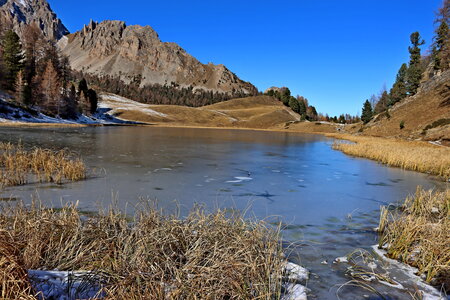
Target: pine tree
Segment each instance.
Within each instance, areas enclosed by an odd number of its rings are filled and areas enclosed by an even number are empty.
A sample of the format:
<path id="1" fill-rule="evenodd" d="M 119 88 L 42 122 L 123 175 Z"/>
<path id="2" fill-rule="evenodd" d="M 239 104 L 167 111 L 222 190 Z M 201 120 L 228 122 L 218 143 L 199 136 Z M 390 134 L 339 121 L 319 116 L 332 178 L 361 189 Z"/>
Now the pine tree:
<path id="1" fill-rule="evenodd" d="M 299 113 L 302 117 L 302 119 L 306 119 L 306 113 L 307 109 L 304 101 L 298 101 L 299 105 Z"/>
<path id="2" fill-rule="evenodd" d="M 89 101 L 90 107 L 89 111 L 91 115 L 95 114 L 96 110 L 97 112 L 98 104 L 98 98 L 97 94 L 93 89 L 89 89 L 87 92 L 87 97 Z"/>
<path id="3" fill-rule="evenodd" d="M 307 116 L 308 116 L 310 120 L 317 121 L 318 119 L 318 114 L 316 108 L 313 106 L 309 106 L 307 109 Z"/>
<path id="4" fill-rule="evenodd" d="M 373 114 L 372 107 L 369 101 L 370 100 L 366 100 L 363 106 L 362 112 L 361 119 L 365 125 L 366 124 L 372 119 Z"/>
<path id="5" fill-rule="evenodd" d="M 445 70 L 449 68 L 450 61 L 448 60 L 450 59 L 449 55 L 450 49 L 448 49 L 449 45 L 449 35 L 450 33 L 448 25 L 445 21 L 442 21 L 440 25 L 436 31 L 435 41 L 433 45 L 432 54 L 434 62 L 434 70 Z"/>
<path id="6" fill-rule="evenodd" d="M 61 108 L 61 115 L 63 118 L 70 119 L 75 119 L 78 113 L 77 100 L 77 95 L 75 86 L 72 84 L 70 87 L 68 94 L 65 96 L 62 107 Z"/>
<path id="7" fill-rule="evenodd" d="M 285 87 L 286 88 L 282 88 L 281 95 L 281 100 L 285 106 L 289 106 L 289 102 L 291 97 L 291 93 L 289 88 Z"/>
<path id="8" fill-rule="evenodd" d="M 5 34 L 2 40 L 2 49 L 3 51 L 2 60 L 4 71 L 4 84 L 7 89 L 13 90 L 15 86 L 15 81 L 17 77 L 17 73 L 21 70 L 23 57 L 22 52 L 19 36 L 12 30 L 8 30 Z"/>
<path id="9" fill-rule="evenodd" d="M 402 64 L 402 65 L 398 72 L 395 83 L 390 91 L 390 99 L 389 106 L 391 106 L 398 102 L 402 100 L 407 97 L 406 80 L 406 76 L 407 70 L 408 68 L 406 64 Z"/>
<path id="10" fill-rule="evenodd" d="M 85 94 L 85 93 L 81 92 L 82 93 L 78 92 L 78 108 L 81 114 L 88 115 L 90 111 L 90 105 L 89 100 Z M 87 91 L 86 93 L 87 94 Z"/>
<path id="11" fill-rule="evenodd" d="M 17 73 L 17 77 L 15 81 L 15 98 L 16 102 L 21 104 L 25 104 L 26 100 L 25 99 L 25 92 L 26 82 L 24 79 L 24 75 L 23 70 L 21 70 Z"/>
<path id="12" fill-rule="evenodd" d="M 420 36 L 419 32 L 415 32 L 411 34 L 410 38 L 412 46 L 409 47 L 410 56 L 410 60 L 408 69 L 406 75 L 407 83 L 406 87 L 409 96 L 415 95 L 420 84 L 422 77 L 423 70 L 421 64 L 421 51 L 420 46 L 424 44 L 425 42 Z"/>
<path id="13" fill-rule="evenodd" d="M 436 21 L 439 25 L 435 32 L 434 42 L 432 46 L 432 56 L 435 70 L 446 70 L 450 68 L 450 31 L 449 27 L 450 17 L 450 0 L 445 0 L 442 7 L 439 11 L 438 17 Z"/>
<path id="14" fill-rule="evenodd" d="M 47 113 L 53 115 L 58 115 L 60 111 L 61 88 L 61 84 L 59 78 L 59 76 L 53 65 L 52 61 L 48 60 L 46 68 L 44 74 L 42 75 L 41 90 L 44 100 L 40 107 Z"/>
<path id="15" fill-rule="evenodd" d="M 293 111 L 297 113 L 301 112 L 300 111 L 300 108 L 299 103 L 295 97 L 291 97 L 289 101 L 289 106 L 292 110 Z"/>
<path id="16" fill-rule="evenodd" d="M 78 92 L 79 94 L 83 93 L 86 97 L 86 94 L 88 90 L 88 86 L 87 82 L 85 78 L 82 78 L 79 83 L 78 86 Z"/>
<path id="17" fill-rule="evenodd" d="M 384 90 L 381 95 L 374 109 L 374 113 L 377 114 L 387 110 L 388 106 L 389 102 L 390 104 L 389 94 Z"/>

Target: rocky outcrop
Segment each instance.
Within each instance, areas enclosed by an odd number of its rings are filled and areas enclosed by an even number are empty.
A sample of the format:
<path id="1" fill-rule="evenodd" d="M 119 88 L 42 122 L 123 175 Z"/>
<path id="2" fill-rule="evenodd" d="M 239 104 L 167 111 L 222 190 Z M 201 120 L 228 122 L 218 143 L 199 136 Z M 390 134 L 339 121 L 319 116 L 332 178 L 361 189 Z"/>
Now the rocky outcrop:
<path id="1" fill-rule="evenodd" d="M 0 0 L 0 21 L 3 22 L 12 24 L 15 31 L 21 34 L 25 25 L 35 22 L 42 30 L 46 37 L 52 40 L 60 40 L 65 35 L 69 33 L 67 29 L 57 17 L 46 0 Z"/>
<path id="2" fill-rule="evenodd" d="M 139 81 L 141 86 L 156 84 L 186 87 L 191 86 L 195 89 L 202 89 L 228 93 L 239 92 L 247 94 L 253 94 L 257 92 L 256 88 L 251 84 L 240 79 L 223 65 L 202 64 L 178 45 L 174 43 L 162 42 L 155 31 L 149 26 L 128 26 L 122 21 L 106 21 L 99 23 L 91 21 L 89 25 L 85 26 L 82 30 L 70 35 L 60 41 L 59 45 L 63 53 L 68 56 L 72 67 L 76 70 L 99 76 L 109 75 L 113 77 L 117 77 L 127 83 Z"/>

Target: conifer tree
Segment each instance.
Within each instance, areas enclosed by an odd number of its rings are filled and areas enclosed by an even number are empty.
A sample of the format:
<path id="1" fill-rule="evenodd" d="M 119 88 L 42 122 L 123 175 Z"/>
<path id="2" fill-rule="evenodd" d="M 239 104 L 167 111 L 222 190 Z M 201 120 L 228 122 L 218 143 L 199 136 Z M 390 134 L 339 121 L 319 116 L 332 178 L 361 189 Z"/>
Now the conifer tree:
<path id="1" fill-rule="evenodd" d="M 86 97 L 86 94 L 88 90 L 88 86 L 87 82 L 85 78 L 82 78 L 79 83 L 78 86 L 78 92 L 79 94 L 83 93 Z"/>
<path id="2" fill-rule="evenodd" d="M 436 21 L 439 25 L 436 30 L 434 40 L 432 47 L 432 56 L 435 70 L 442 70 L 444 71 L 450 68 L 450 30 L 449 26 L 450 18 L 450 0 L 445 0 L 442 7 L 440 8 L 438 16 Z"/>
<path id="3" fill-rule="evenodd" d="M 95 113 L 97 111 L 98 105 L 98 98 L 97 94 L 93 89 L 89 89 L 87 92 L 87 97 L 89 101 L 90 107 L 89 111 L 91 115 Z"/>
<path id="4" fill-rule="evenodd" d="M 384 90 L 381 95 L 374 109 L 374 113 L 377 114 L 387 110 L 389 102 L 390 102 L 389 96 L 388 92 Z"/>
<path id="5" fill-rule="evenodd" d="M 19 37 L 14 31 L 8 30 L 4 35 L 2 42 L 2 60 L 4 71 L 4 83 L 6 88 L 12 90 L 15 88 L 15 81 L 17 77 L 17 73 L 21 70 L 22 66 L 23 55 Z"/>
<path id="6" fill-rule="evenodd" d="M 402 100 L 407 97 L 406 80 L 407 66 L 404 62 L 399 70 L 397 75 L 396 80 L 391 90 L 390 91 L 390 99 L 389 106 L 391 106 L 398 102 Z"/>
<path id="7" fill-rule="evenodd" d="M 372 119 L 373 114 L 372 107 L 369 100 L 366 100 L 364 103 L 362 111 L 361 119 L 365 125 L 366 124 Z"/>
<path id="8" fill-rule="evenodd" d="M 420 36 L 419 32 L 415 32 L 411 34 L 410 38 L 412 46 L 409 47 L 410 56 L 410 60 L 408 69 L 406 75 L 407 83 L 406 87 L 409 96 L 415 95 L 420 84 L 422 77 L 423 70 L 421 66 L 421 51 L 420 46 L 424 44 L 425 42 Z"/>
<path id="9" fill-rule="evenodd" d="M 61 109 L 61 115 L 63 118 L 70 119 L 75 119 L 78 113 L 77 102 L 77 95 L 75 86 L 72 83 L 71 85 L 68 93 L 65 97 Z"/>
<path id="10" fill-rule="evenodd" d="M 18 74 L 17 72 L 17 77 L 15 81 L 15 98 L 16 102 L 21 104 L 25 104 L 26 101 L 25 96 L 25 92 L 26 82 L 24 79 L 24 75 L 23 70 L 19 70 Z"/>
<path id="11" fill-rule="evenodd" d="M 46 68 L 42 76 L 41 89 L 42 95 L 44 99 L 43 103 L 41 104 L 41 108 L 46 112 L 52 115 L 58 115 L 60 111 L 61 88 L 61 84 L 59 78 L 59 76 L 53 65 L 52 61 L 48 60 Z"/>
<path id="12" fill-rule="evenodd" d="M 295 97 L 291 97 L 289 101 L 289 106 L 292 110 L 293 111 L 297 113 L 301 112 L 300 111 L 300 108 L 299 103 Z"/>
<path id="13" fill-rule="evenodd" d="M 305 103 L 305 102 L 300 100 L 299 102 L 298 100 L 299 106 L 299 113 L 302 117 L 302 119 L 306 119 L 306 113 L 307 109 Z"/>
<path id="14" fill-rule="evenodd" d="M 313 106 L 309 106 L 307 109 L 307 114 L 310 120 L 312 120 L 317 121 L 318 119 L 318 114 L 316 108 Z"/>

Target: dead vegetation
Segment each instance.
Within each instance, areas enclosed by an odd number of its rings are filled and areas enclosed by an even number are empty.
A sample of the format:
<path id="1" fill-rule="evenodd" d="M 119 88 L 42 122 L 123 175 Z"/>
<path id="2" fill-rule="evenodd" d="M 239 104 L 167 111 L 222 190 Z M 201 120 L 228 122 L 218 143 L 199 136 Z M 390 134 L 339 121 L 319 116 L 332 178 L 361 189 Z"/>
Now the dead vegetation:
<path id="1" fill-rule="evenodd" d="M 425 142 L 416 142 L 372 137 L 345 135 L 327 135 L 329 136 L 350 141 L 354 143 L 342 142 L 338 142 L 334 143 L 333 148 L 342 151 L 346 154 L 375 160 L 392 167 L 399 167 L 403 169 L 421 172 L 439 176 L 445 179 L 450 178 L 450 148 L 435 146 Z"/>
<path id="2" fill-rule="evenodd" d="M 388 211 L 386 207 L 382 207 L 379 229 L 379 247 L 386 248 L 388 256 L 418 268 L 419 274 L 426 276 L 426 281 L 435 285 L 443 285 L 446 291 L 450 291 L 450 200 L 450 189 L 442 192 L 434 191 L 426 191 L 419 187 L 414 196 L 408 197 L 399 211 Z"/>
<path id="3" fill-rule="evenodd" d="M 23 262 L 20 258 L 21 256 L 19 251 L 8 232 L 0 230 L 0 299 L 34 299 L 31 285 L 27 277 L 27 271 L 23 266 Z"/>
<path id="4" fill-rule="evenodd" d="M 154 125 L 171 126 L 185 126 L 223 128 L 282 129 L 286 122 L 292 122 L 299 119 L 299 115 L 293 112 L 276 99 L 268 96 L 259 96 L 235 99 L 197 108 L 174 105 L 149 105 L 138 103 L 129 99 L 121 98 L 108 94 L 101 94 L 102 104 L 112 110 L 109 113 L 124 120 L 141 122 Z"/>
<path id="5" fill-rule="evenodd" d="M 436 76 L 422 84 L 419 91 L 416 95 L 407 98 L 396 104 L 390 109 L 388 114 L 384 113 L 379 115 L 364 128 L 363 134 L 372 136 L 404 138 L 428 140 L 440 140 L 450 146 L 450 129 L 445 126 L 444 120 L 449 118 L 450 114 L 450 69 L 439 76 Z M 399 128 L 400 121 L 404 121 L 404 129 Z"/>
<path id="6" fill-rule="evenodd" d="M 77 158 L 66 150 L 55 151 L 36 147 L 30 150 L 26 150 L 21 144 L 16 145 L 9 143 L 0 143 L 0 187 L 21 185 L 38 182 L 42 183 L 49 182 L 60 184 L 66 181 L 75 181 L 85 179 L 86 175 L 86 168 L 82 160 Z"/>
<path id="7" fill-rule="evenodd" d="M 31 206 L 19 205 L 4 206 L 0 214 L 0 232 L 9 239 L 0 239 L 0 253 L 12 253 L 4 257 L 13 263 L 0 263 L 1 292 L 7 295 L 33 295 L 24 272 L 28 269 L 57 270 L 63 271 L 72 270 L 91 271 L 90 278 L 101 278 L 101 293 L 107 299 L 276 299 L 280 297 L 283 259 L 279 232 L 261 222 L 250 222 L 239 215 L 229 215 L 222 211 L 207 215 L 202 209 L 195 209 L 185 220 L 174 216 L 164 216 L 158 211 L 145 205 L 132 222 L 119 212 L 113 209 L 95 215 L 85 220 L 74 205 L 55 210 L 43 207 L 35 202 Z"/>

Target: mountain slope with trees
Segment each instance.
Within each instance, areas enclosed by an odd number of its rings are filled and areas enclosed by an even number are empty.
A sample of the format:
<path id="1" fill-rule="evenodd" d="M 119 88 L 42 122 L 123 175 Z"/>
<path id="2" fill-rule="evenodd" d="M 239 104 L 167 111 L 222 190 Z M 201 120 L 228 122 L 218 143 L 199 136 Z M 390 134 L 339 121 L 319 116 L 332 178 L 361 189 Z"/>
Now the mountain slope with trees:
<path id="1" fill-rule="evenodd" d="M 122 21 L 105 21 L 98 23 L 92 21 L 81 30 L 68 36 L 59 42 L 62 53 L 68 57 L 71 67 L 86 76 L 99 87 L 105 91 L 118 94 L 144 103 L 157 104 L 169 104 L 193 106 L 202 106 L 234 98 L 256 95 L 258 91 L 251 83 L 243 81 L 223 65 L 203 64 L 196 59 L 175 43 L 162 42 L 156 32 L 149 26 L 128 26 Z"/>
<path id="2" fill-rule="evenodd" d="M 450 32 L 449 28 L 450 20 L 450 0 L 445 0 L 437 15 L 435 35 L 430 48 L 430 55 L 423 56 L 421 46 L 425 44 L 418 32 L 412 33 L 410 37 L 411 45 L 408 49 L 410 56 L 409 64 L 403 63 L 399 70 L 395 82 L 388 93 L 385 89 L 378 97 L 372 96 L 371 101 L 367 100 L 364 104 L 362 119 L 366 125 L 359 130 L 367 135 L 438 141 L 445 145 L 450 145 Z"/>

